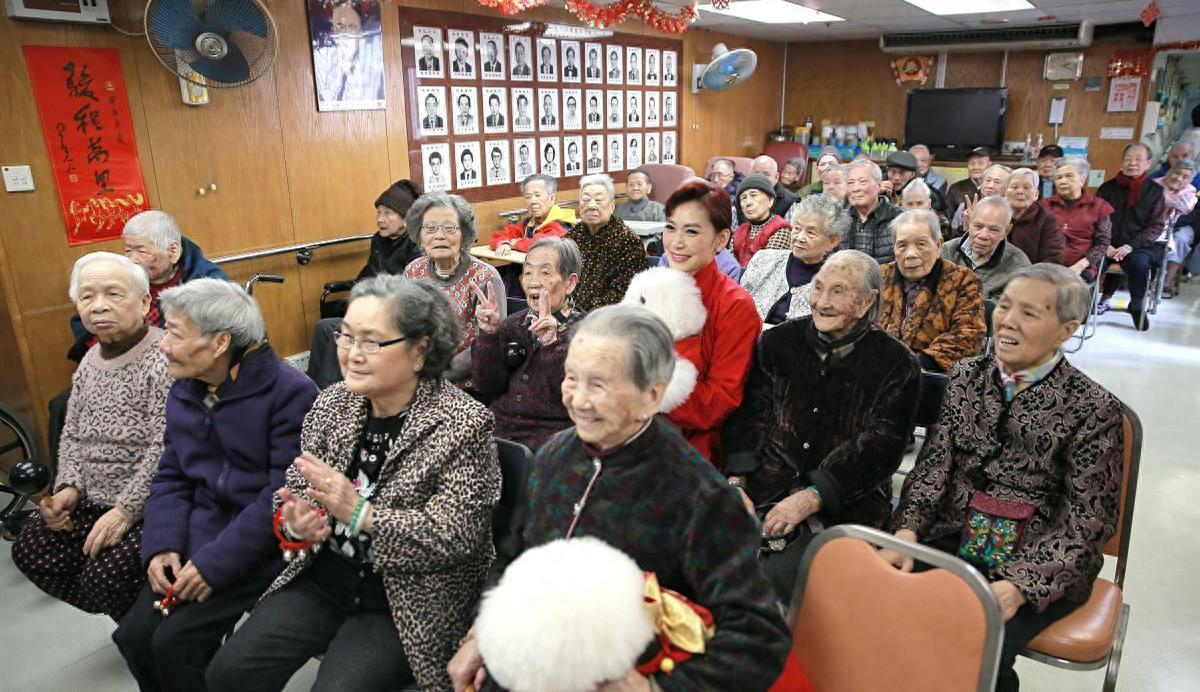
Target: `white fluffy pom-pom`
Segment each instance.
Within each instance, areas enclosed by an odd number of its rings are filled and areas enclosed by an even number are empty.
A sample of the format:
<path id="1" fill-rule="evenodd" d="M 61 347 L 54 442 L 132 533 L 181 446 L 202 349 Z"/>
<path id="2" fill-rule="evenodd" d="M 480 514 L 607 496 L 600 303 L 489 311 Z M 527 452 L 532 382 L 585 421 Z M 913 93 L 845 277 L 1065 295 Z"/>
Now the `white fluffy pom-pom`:
<path id="1" fill-rule="evenodd" d="M 701 333 L 707 318 L 707 312 L 703 304 L 701 292 L 694 279 L 686 273 L 666 267 L 656 267 L 639 272 L 632 280 L 621 304 L 644 306 L 656 314 L 668 327 L 675 341 Z"/>
<path id="2" fill-rule="evenodd" d="M 669 413 L 686 401 L 694 389 L 698 376 L 698 371 L 695 365 L 685 358 L 676 356 L 674 371 L 659 408 L 660 413 Z"/>
<path id="3" fill-rule="evenodd" d="M 490 676 L 511 692 L 591 692 L 604 682 L 619 679 L 635 666 L 636 660 L 654 636 L 654 628 L 643 606 L 644 573 L 630 557 L 596 538 L 584 537 L 556 541 L 528 550 L 509 565 L 498 585 L 484 595 L 475 629 L 478 646 Z"/>

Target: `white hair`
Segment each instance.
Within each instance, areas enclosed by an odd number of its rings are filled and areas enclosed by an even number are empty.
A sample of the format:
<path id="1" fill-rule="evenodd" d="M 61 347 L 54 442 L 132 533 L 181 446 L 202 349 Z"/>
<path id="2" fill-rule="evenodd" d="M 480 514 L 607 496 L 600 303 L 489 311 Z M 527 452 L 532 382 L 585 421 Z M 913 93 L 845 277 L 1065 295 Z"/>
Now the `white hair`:
<path id="1" fill-rule="evenodd" d="M 920 178 L 914 178 L 902 189 L 902 199 L 907 198 L 911 195 L 918 196 L 922 199 L 927 201 L 931 199 L 931 191 L 927 183 Z"/>
<path id="2" fill-rule="evenodd" d="M 1057 160 L 1054 170 L 1056 174 L 1061 169 L 1068 166 L 1075 167 L 1080 178 L 1084 180 L 1085 186 L 1090 170 L 1090 164 L 1086 158 L 1075 156 L 1065 156 Z"/>
<path id="3" fill-rule="evenodd" d="M 767 175 L 774 175 L 778 173 L 778 163 L 772 157 L 765 155 L 760 155 L 753 160 L 751 166 L 752 171 L 757 172 L 766 172 Z M 763 168 L 765 171 L 754 171 L 755 167 Z"/>
<path id="4" fill-rule="evenodd" d="M 81 257 L 75 262 L 71 272 L 68 293 L 72 303 L 78 300 L 78 283 L 81 272 L 89 265 L 99 262 L 110 262 L 116 264 L 122 271 L 125 284 L 135 292 L 139 298 L 150 293 L 149 276 L 144 268 L 123 255 L 102 251 L 96 251 Z"/>
<path id="5" fill-rule="evenodd" d="M 158 296 L 159 304 L 164 314 L 171 313 L 181 313 L 195 323 L 201 334 L 206 336 L 225 331 L 230 335 L 232 348 L 243 348 L 263 342 L 266 338 L 265 326 L 258 304 L 241 286 L 229 281 L 213 278 L 200 278 L 165 290 Z"/>
<path id="6" fill-rule="evenodd" d="M 908 152 L 915 154 L 919 151 L 929 154 L 932 159 L 932 153 L 929 149 L 927 145 L 923 144 L 914 144 L 908 148 Z"/>
<path id="7" fill-rule="evenodd" d="M 1040 190 L 1040 183 L 1041 179 L 1038 173 L 1032 169 L 1023 167 L 1012 171 L 1006 188 L 1011 185 L 1020 176 L 1026 176 L 1031 178 L 1033 187 L 1036 192 Z"/>
<path id="8" fill-rule="evenodd" d="M 876 183 L 882 183 L 882 170 L 876 163 L 868 159 L 855 159 L 847 165 L 847 177 L 851 174 L 853 170 L 860 168 L 867 168 L 870 172 L 871 176 Z"/>
<path id="9" fill-rule="evenodd" d="M 127 221 L 122 232 L 122 238 L 134 236 L 148 240 L 164 252 L 170 252 L 171 243 L 182 244 L 182 237 L 180 228 L 172 216 L 160 210 L 148 210 L 136 214 Z"/>
<path id="10" fill-rule="evenodd" d="M 1006 226 L 1012 221 L 1013 211 L 1011 204 L 1002 195 L 994 195 L 980 199 L 974 206 L 975 212 L 985 206 L 989 206 L 998 208 L 1004 213 L 1005 217 L 1004 223 Z"/>
<path id="11" fill-rule="evenodd" d="M 599 173 L 597 174 L 587 175 L 580 180 L 579 186 L 580 194 L 586 188 L 590 186 L 602 186 L 605 190 L 610 200 L 615 200 L 616 194 L 614 180 L 606 174 Z"/>

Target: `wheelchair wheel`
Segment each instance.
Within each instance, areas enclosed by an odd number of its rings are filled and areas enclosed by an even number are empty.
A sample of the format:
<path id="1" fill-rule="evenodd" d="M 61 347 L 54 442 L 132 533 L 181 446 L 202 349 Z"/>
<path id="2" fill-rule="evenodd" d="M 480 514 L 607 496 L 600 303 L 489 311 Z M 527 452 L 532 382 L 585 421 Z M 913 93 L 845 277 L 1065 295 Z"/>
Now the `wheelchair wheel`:
<path id="1" fill-rule="evenodd" d="M 7 407 L 0 405 L 0 522 L 6 523 L 10 516 L 22 509 L 27 497 L 8 485 L 9 473 L 13 466 L 22 461 L 39 459 L 38 449 L 34 435 L 21 418 Z"/>

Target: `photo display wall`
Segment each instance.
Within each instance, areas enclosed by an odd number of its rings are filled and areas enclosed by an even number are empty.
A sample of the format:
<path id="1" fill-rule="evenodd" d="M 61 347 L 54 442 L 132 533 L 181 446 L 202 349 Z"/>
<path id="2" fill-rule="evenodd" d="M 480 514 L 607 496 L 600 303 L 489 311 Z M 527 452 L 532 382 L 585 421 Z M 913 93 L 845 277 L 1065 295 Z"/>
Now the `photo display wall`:
<path id="1" fill-rule="evenodd" d="M 558 178 L 560 190 L 577 187 L 580 176 L 605 172 L 621 183 L 629 170 L 648 163 L 678 163 L 682 84 L 680 77 L 681 40 L 618 34 L 601 38 L 586 38 L 587 30 L 579 26 L 580 38 L 563 37 L 555 26 L 467 14 L 401 8 L 400 16 L 408 105 L 410 175 L 426 191 L 451 191 L 473 202 L 520 196 L 519 181 L 536 172 Z"/>

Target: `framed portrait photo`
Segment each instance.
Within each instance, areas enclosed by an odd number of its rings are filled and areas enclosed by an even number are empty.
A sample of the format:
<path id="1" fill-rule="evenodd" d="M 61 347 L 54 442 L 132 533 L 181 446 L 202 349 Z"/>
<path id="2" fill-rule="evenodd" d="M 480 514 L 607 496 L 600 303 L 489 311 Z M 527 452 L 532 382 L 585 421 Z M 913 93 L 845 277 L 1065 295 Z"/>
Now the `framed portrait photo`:
<path id="1" fill-rule="evenodd" d="M 626 48 L 626 85 L 640 85 L 643 83 L 642 74 L 642 48 L 634 46 L 630 46 Z"/>
<path id="2" fill-rule="evenodd" d="M 589 135 L 585 138 L 587 143 L 586 172 L 589 175 L 604 172 L 605 168 L 604 135 Z"/>
<path id="3" fill-rule="evenodd" d="M 485 142 L 484 148 L 487 156 L 486 171 L 487 186 L 503 185 L 512 183 L 510 171 L 509 144 L 508 140 L 490 140 Z"/>
<path id="4" fill-rule="evenodd" d="M 514 182 L 519 183 L 529 176 L 537 172 L 537 145 L 534 138 L 522 138 L 513 140 L 514 160 Z"/>
<path id="5" fill-rule="evenodd" d="M 478 141 L 454 142 L 457 188 L 462 189 L 481 188 L 483 177 L 480 170 L 480 145 Z"/>
<path id="6" fill-rule="evenodd" d="M 562 110 L 562 126 L 564 130 L 578 130 L 582 129 L 583 120 L 582 95 L 582 89 L 562 89 L 562 97 L 563 101 Z"/>
<path id="7" fill-rule="evenodd" d="M 644 82 L 646 86 L 659 86 L 661 83 L 661 51 L 653 49 L 645 49 L 645 67 Z"/>
<path id="8" fill-rule="evenodd" d="M 536 122 L 534 114 L 533 89 L 516 87 L 511 89 L 512 97 L 512 103 L 511 128 L 513 133 L 533 133 L 536 129 Z"/>
<path id="9" fill-rule="evenodd" d="M 604 77 L 604 68 L 603 59 L 605 48 L 601 43 L 584 43 L 584 77 L 587 84 L 602 84 Z"/>
<path id="10" fill-rule="evenodd" d="M 509 37 L 510 59 L 510 78 L 514 81 L 532 81 L 533 70 L 531 64 L 531 37 L 514 35 Z"/>
<path id="11" fill-rule="evenodd" d="M 423 188 L 427 192 L 445 192 L 452 189 L 452 184 L 450 170 L 450 147 L 448 143 L 441 143 L 437 144 L 425 144 L 421 146 L 422 158 Z"/>
<path id="12" fill-rule="evenodd" d="M 606 72 L 606 83 L 609 85 L 620 85 L 624 83 L 623 60 L 624 51 L 623 47 L 615 45 L 608 45 L 605 49 L 607 53 Z"/>
<path id="13" fill-rule="evenodd" d="M 480 72 L 484 80 L 502 80 L 507 79 L 505 45 L 503 35 L 498 33 L 481 33 L 479 35 L 479 44 L 482 64 Z"/>
<path id="14" fill-rule="evenodd" d="M 508 131 L 508 102 L 507 89 L 503 87 L 482 87 L 482 101 L 484 113 L 484 132 L 488 134 L 504 133 Z"/>
<path id="15" fill-rule="evenodd" d="M 417 86 L 417 100 L 421 104 L 420 109 L 419 131 L 421 137 L 429 137 L 444 136 L 448 133 L 447 120 L 446 97 L 445 87 L 439 86 Z"/>
<path id="16" fill-rule="evenodd" d="M 549 38 L 537 38 L 537 81 L 542 82 L 558 82 L 557 40 Z"/>
<path id="17" fill-rule="evenodd" d="M 443 78 L 445 74 L 443 59 L 442 30 L 436 27 L 420 26 L 413 26 L 413 35 L 414 51 L 416 56 L 418 77 L 429 78 Z"/>
<path id="18" fill-rule="evenodd" d="M 476 87 L 453 86 L 451 90 L 453 102 L 453 130 L 456 135 L 469 135 L 478 134 L 479 130 L 478 103 L 478 91 Z"/>
<path id="19" fill-rule="evenodd" d="M 477 77 L 475 62 L 476 51 L 474 40 L 474 31 L 451 29 L 448 32 L 448 43 L 451 53 L 450 57 L 451 61 L 450 74 L 452 80 L 473 80 Z"/>
<path id="20" fill-rule="evenodd" d="M 674 87 L 678 85 L 677 72 L 678 55 L 676 51 L 670 50 L 662 50 L 662 85 L 665 87 Z"/>
<path id="21" fill-rule="evenodd" d="M 561 66 L 561 78 L 563 82 L 570 83 L 580 83 L 582 80 L 580 45 L 579 41 L 563 40 L 560 43 L 562 57 Z"/>

